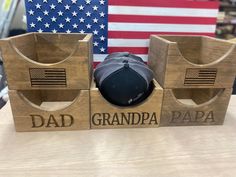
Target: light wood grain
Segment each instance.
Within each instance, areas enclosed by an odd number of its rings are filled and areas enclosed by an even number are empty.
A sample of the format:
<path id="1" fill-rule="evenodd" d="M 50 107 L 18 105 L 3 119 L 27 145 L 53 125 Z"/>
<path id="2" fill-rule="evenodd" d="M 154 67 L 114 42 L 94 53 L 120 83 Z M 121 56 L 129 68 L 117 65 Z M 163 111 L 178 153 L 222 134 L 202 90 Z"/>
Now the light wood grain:
<path id="1" fill-rule="evenodd" d="M 90 92 L 91 114 L 91 129 L 110 128 L 143 128 L 158 127 L 160 123 L 160 117 L 162 102 L 163 94 L 163 90 L 158 83 L 154 79 L 154 88 L 152 92 L 147 99 L 137 105 L 132 106 L 128 107 L 122 107 L 114 105 L 110 103 L 103 97 L 98 88 L 96 88 L 93 82 Z"/>
<path id="2" fill-rule="evenodd" d="M 18 91 L 14 91 L 10 90 L 9 93 L 15 125 L 16 131 L 52 131 L 69 130 L 90 129 L 90 111 L 89 94 L 89 90 L 36 90 Z"/>
<path id="3" fill-rule="evenodd" d="M 202 36 L 203 37 L 195 36 L 162 36 L 152 35 L 150 42 L 148 65 L 154 72 L 155 79 L 158 81 L 163 88 L 231 88 L 234 82 L 236 71 L 236 48 L 233 42 Z M 208 77 L 205 76 L 208 74 Z"/>
<path id="4" fill-rule="evenodd" d="M 22 35 L 1 40 L 0 41 L 0 47 L 2 52 L 2 56 L 10 90 L 44 89 L 89 89 L 90 87 L 92 72 L 93 68 L 92 64 L 93 60 L 92 38 L 91 34 L 62 34 L 42 33 L 44 34 L 36 33 L 30 33 Z M 60 85 L 62 81 L 58 79 L 60 73 L 56 76 L 50 78 L 50 82 L 44 79 L 37 82 L 38 84 L 33 84 L 34 77 L 32 77 L 32 69 L 36 69 L 37 67 L 38 71 L 36 74 L 40 75 L 46 69 L 51 69 L 51 72 L 59 69 L 64 70 L 65 78 L 63 78 L 64 84 Z"/>
<path id="5" fill-rule="evenodd" d="M 164 94 L 163 98 L 162 111 L 160 125 L 163 126 L 176 126 L 197 125 L 219 125 L 223 124 L 228 105 L 232 91 L 232 89 L 195 89 L 164 89 Z M 181 99 L 186 99 L 191 101 L 184 101 Z"/>
<path id="6" fill-rule="evenodd" d="M 165 127 L 146 129 L 124 129 L 102 130 L 75 131 L 69 132 L 49 132 L 15 133 L 9 103 L 0 112 L 0 176 L 7 177 L 40 177 L 44 176 L 51 177 L 61 176 L 80 177 L 102 177 L 106 176 L 113 177 L 195 177 L 235 177 L 236 171 L 236 114 L 235 110 L 236 98 L 234 95 L 230 103 L 226 116 L 225 124 L 221 126 L 205 126 L 183 127 Z"/>

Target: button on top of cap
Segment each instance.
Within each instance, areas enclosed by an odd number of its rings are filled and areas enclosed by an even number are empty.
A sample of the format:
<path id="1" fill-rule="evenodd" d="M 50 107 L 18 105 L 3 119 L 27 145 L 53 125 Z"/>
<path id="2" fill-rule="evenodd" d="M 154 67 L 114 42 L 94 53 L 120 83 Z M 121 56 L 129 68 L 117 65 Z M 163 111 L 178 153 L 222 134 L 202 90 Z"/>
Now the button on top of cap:
<path id="1" fill-rule="evenodd" d="M 124 64 L 124 68 L 129 68 L 129 62 L 128 64 L 129 61 L 128 60 L 124 60 L 123 62 Z"/>
<path id="2" fill-rule="evenodd" d="M 128 60 L 123 60 L 123 63 L 128 63 Z"/>

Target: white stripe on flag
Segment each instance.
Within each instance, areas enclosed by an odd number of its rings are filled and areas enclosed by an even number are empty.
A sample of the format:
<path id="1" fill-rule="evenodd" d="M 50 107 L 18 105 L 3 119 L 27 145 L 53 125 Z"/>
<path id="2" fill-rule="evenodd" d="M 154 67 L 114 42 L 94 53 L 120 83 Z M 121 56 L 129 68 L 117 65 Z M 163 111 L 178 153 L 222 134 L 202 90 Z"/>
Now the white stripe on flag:
<path id="1" fill-rule="evenodd" d="M 94 57 L 94 62 L 100 62 L 104 61 L 105 57 L 109 54 L 95 54 L 93 55 Z M 146 63 L 148 59 L 148 55 L 140 55 L 136 54 L 139 56 L 140 56 Z"/>
<path id="2" fill-rule="evenodd" d="M 215 25 L 202 25 L 184 24 L 160 24 L 142 23 L 121 23 L 109 22 L 108 25 L 108 31 L 132 31 L 151 32 L 188 32 L 207 33 L 214 33 L 215 31 Z"/>
<path id="3" fill-rule="evenodd" d="M 149 45 L 149 39 L 108 39 L 108 47 L 148 47 Z"/>
<path id="4" fill-rule="evenodd" d="M 218 13 L 218 9 L 211 9 L 187 8 L 172 8 L 152 7 L 147 7 L 127 6 L 115 6 L 109 5 L 108 8 L 108 14 L 129 15 L 135 15 L 154 16 L 173 16 L 192 17 L 216 17 Z"/>

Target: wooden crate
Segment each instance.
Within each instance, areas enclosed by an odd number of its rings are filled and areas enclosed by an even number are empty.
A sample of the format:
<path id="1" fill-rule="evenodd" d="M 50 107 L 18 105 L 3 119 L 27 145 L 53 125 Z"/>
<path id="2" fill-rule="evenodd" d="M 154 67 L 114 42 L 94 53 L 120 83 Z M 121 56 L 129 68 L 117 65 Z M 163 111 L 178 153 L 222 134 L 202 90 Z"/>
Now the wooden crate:
<path id="1" fill-rule="evenodd" d="M 68 130 L 72 130 L 89 129 L 90 125 L 89 121 L 90 115 L 89 90 L 34 90 L 14 91 L 10 90 L 9 93 L 11 106 L 15 124 L 16 131 L 51 131 Z"/>
<path id="2" fill-rule="evenodd" d="M 90 87 L 93 66 L 92 64 L 93 60 L 92 49 L 92 34 L 71 34 L 35 33 L 29 33 L 26 34 L 1 40 L 0 45 L 9 87 L 12 90 L 44 89 L 89 89 Z"/>
<path id="3" fill-rule="evenodd" d="M 157 127 L 159 126 L 161 109 L 163 94 L 163 90 L 158 83 L 154 80 L 154 89 L 150 96 L 142 103 L 138 105 L 129 107 L 120 107 L 109 103 L 101 94 L 97 87 L 96 89 L 94 82 L 92 85 L 90 92 L 91 114 L 91 119 L 90 121 L 92 130 L 93 129 L 118 128 L 128 128 Z"/>
<path id="4" fill-rule="evenodd" d="M 231 42 L 204 36 L 162 36 L 152 35 L 150 42 L 148 65 L 154 72 L 155 78 L 160 84 L 164 88 L 232 88 L 233 83 L 235 78 L 236 70 L 236 49 L 235 44 Z"/>
<path id="5" fill-rule="evenodd" d="M 219 125 L 223 124 L 228 105 L 232 91 L 232 89 L 225 89 L 211 88 L 209 89 L 204 88 L 200 89 L 164 89 L 164 93 L 163 100 L 161 117 L 160 126 L 175 126 L 196 125 Z"/>

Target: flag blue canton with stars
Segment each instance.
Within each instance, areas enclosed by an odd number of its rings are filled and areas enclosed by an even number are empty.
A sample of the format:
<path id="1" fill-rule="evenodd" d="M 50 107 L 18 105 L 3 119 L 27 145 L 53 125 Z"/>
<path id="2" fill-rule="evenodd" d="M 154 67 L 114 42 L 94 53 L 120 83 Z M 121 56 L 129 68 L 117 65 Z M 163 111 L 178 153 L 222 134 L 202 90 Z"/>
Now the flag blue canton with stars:
<path id="1" fill-rule="evenodd" d="M 108 11 L 108 7 L 107 0 L 26 0 L 25 3 L 26 7 L 28 32 L 51 32 L 55 33 L 59 32 L 74 33 L 93 33 L 94 37 L 93 46 L 94 44 L 94 54 L 107 54 L 107 41 Z"/>

